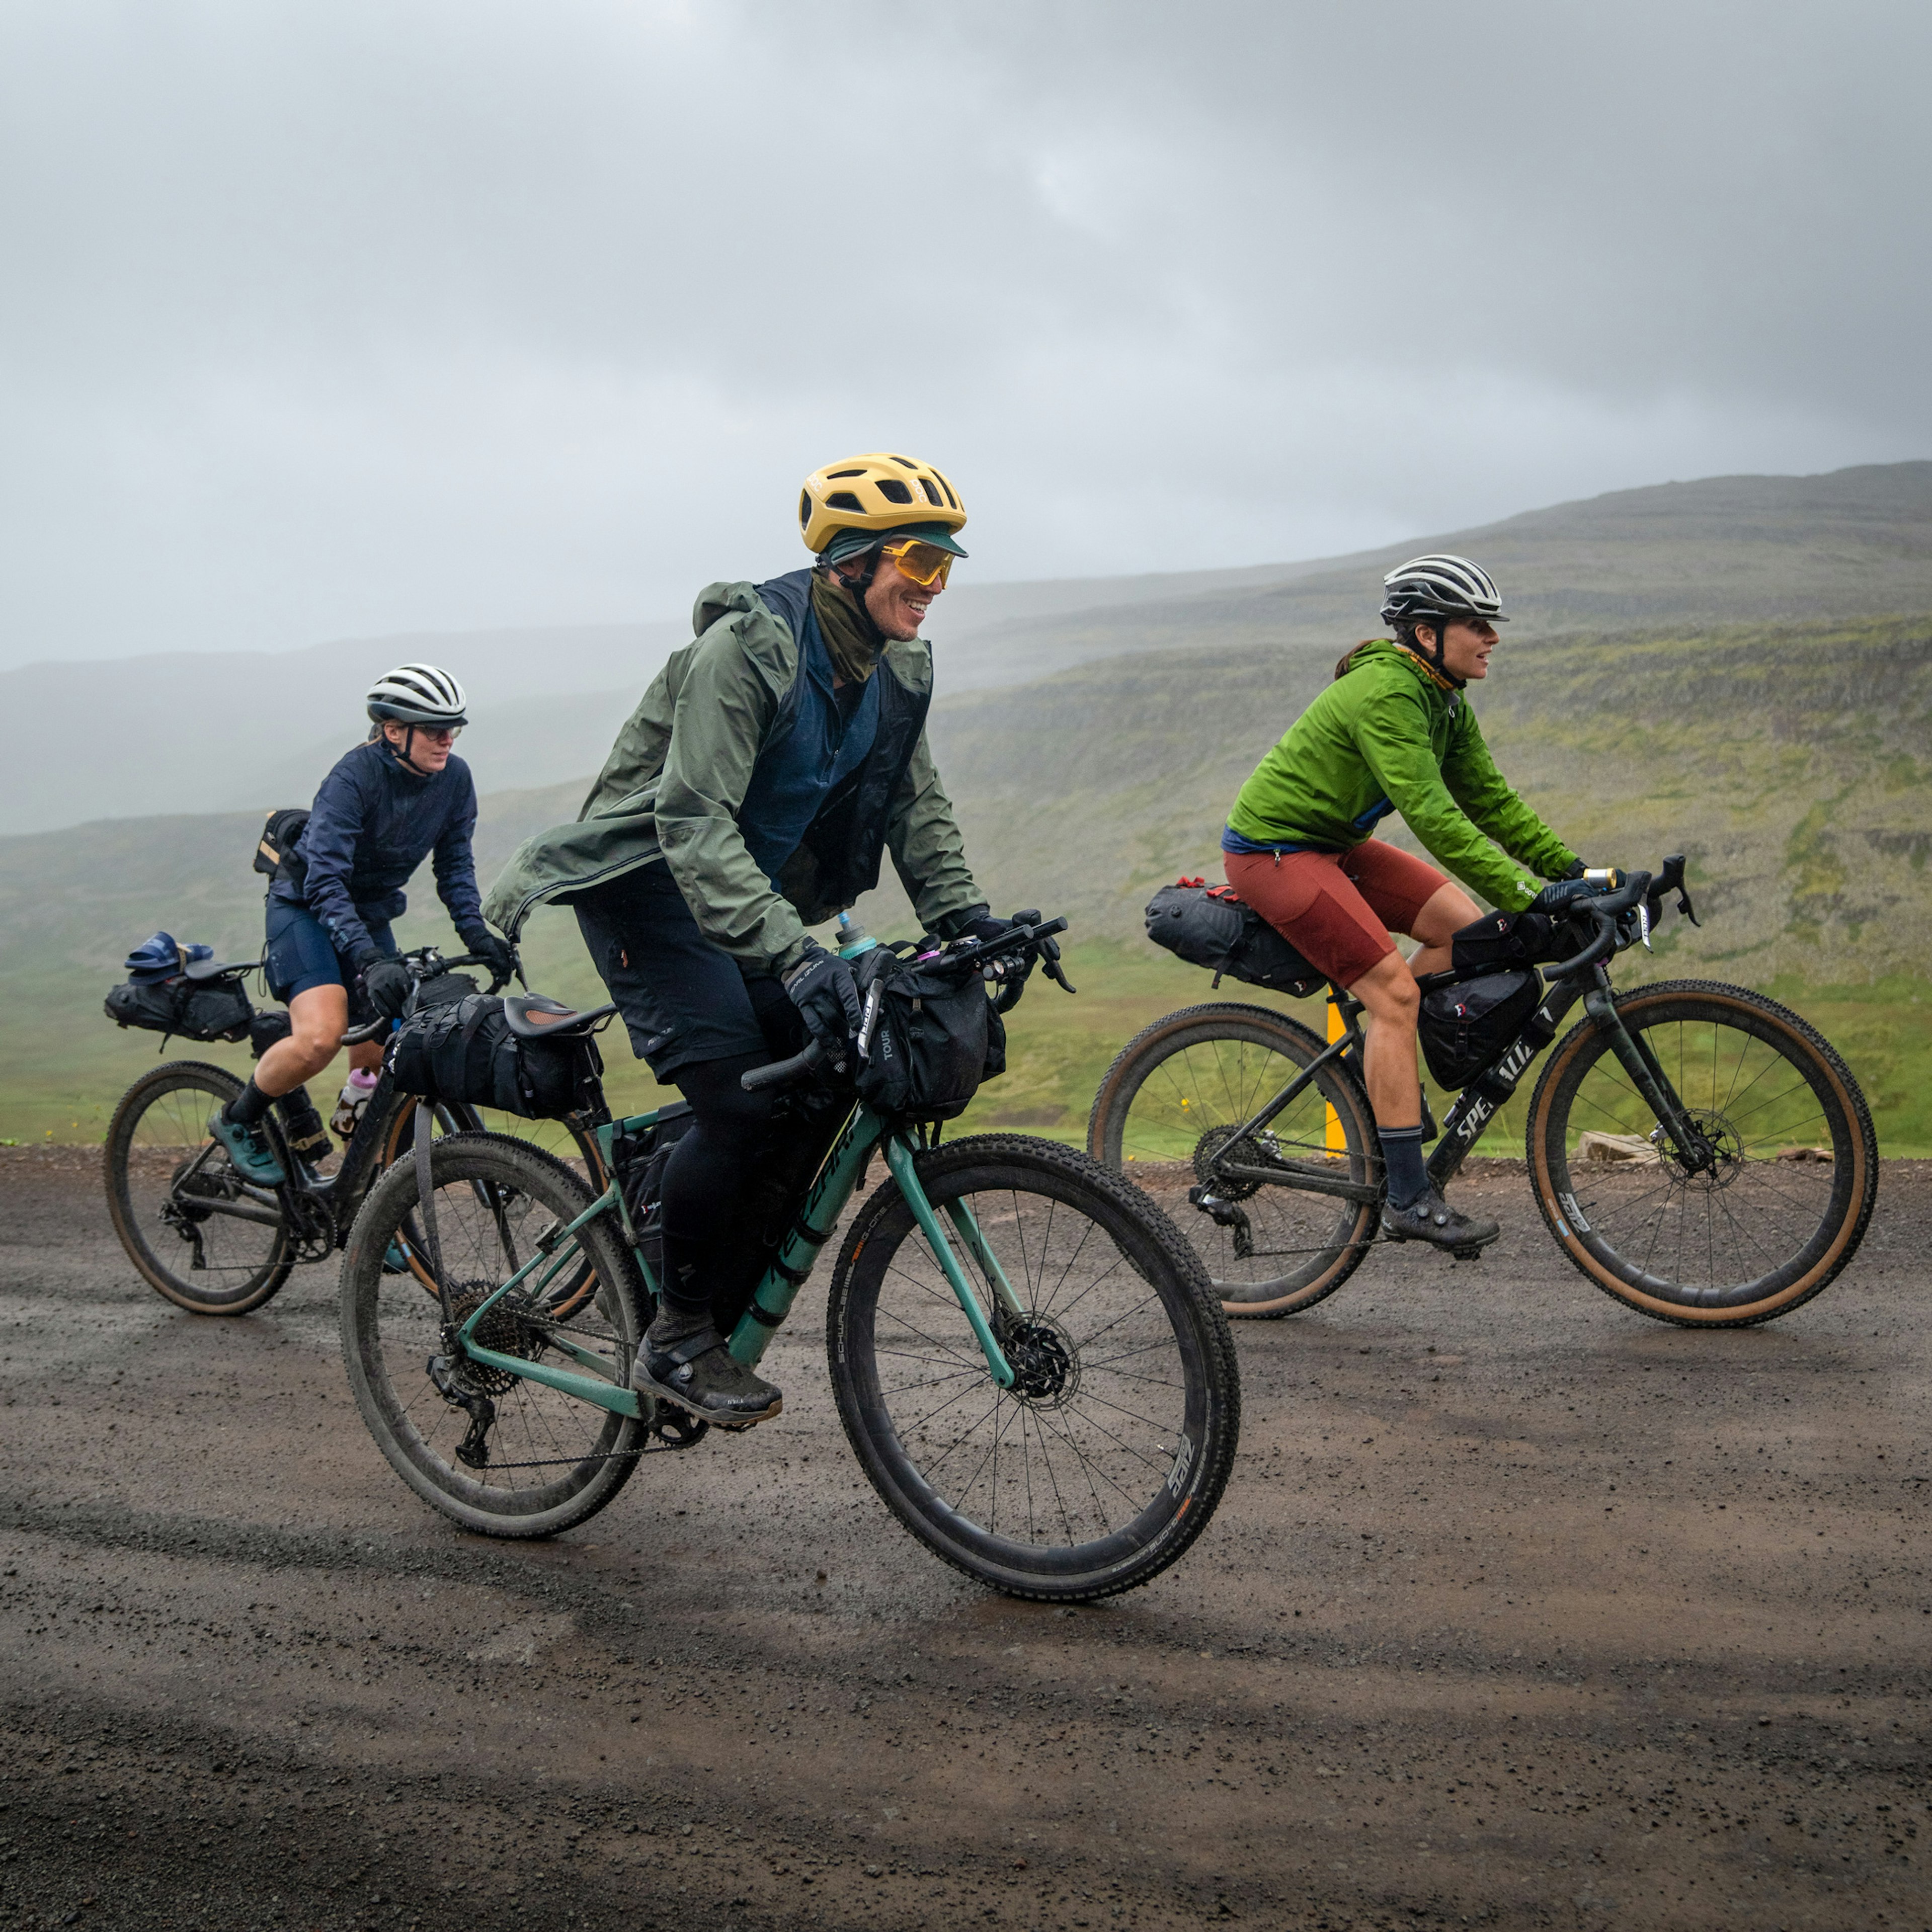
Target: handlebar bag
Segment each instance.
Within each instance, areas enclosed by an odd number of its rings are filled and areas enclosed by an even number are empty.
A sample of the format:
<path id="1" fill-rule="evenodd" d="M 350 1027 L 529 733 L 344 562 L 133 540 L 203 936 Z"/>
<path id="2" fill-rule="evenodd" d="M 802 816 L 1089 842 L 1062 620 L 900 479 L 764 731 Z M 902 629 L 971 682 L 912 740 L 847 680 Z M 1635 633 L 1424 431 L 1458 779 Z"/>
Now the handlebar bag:
<path id="1" fill-rule="evenodd" d="M 880 945 L 861 956 L 857 973 L 862 997 L 869 998 L 874 984 L 882 988 L 878 1014 L 855 1079 L 860 1096 L 879 1114 L 896 1118 L 940 1120 L 962 1113 L 982 1083 L 1006 1070 L 1005 1027 L 978 971 L 902 958 L 892 948 Z"/>
<path id="2" fill-rule="evenodd" d="M 1422 1000 L 1418 1030 L 1431 1075 L 1442 1088 L 1455 1090 L 1466 1086 L 1501 1055 L 1522 1030 L 1542 998 L 1541 982 L 1534 973 L 1519 970 L 1490 974 L 1430 992 Z"/>
<path id="3" fill-rule="evenodd" d="M 528 1118 L 559 1118 L 582 1110 L 593 1100 L 603 1064 L 595 1041 L 586 1036 L 547 1040 L 522 1040 L 510 1031 L 502 998 L 472 992 L 456 1000 L 418 1010 L 390 1035 L 385 1062 L 394 1087 L 404 1093 L 448 1103 L 493 1108 Z"/>
<path id="4" fill-rule="evenodd" d="M 112 988 L 104 1002 L 105 1013 L 123 1028 L 131 1027 L 202 1042 L 238 1041 L 248 1036 L 255 1012 L 237 974 L 195 982 L 178 974 L 161 980 L 131 980 Z"/>
<path id="5" fill-rule="evenodd" d="M 1547 915 L 1526 910 L 1515 914 L 1499 911 L 1490 913 L 1457 930 L 1451 935 L 1452 970 L 1466 973 L 1485 967 L 1518 967 L 1561 958 L 1564 952 L 1556 938 L 1556 922 Z"/>
<path id="6" fill-rule="evenodd" d="M 1325 985 L 1325 977 L 1255 910 L 1226 886 L 1209 887 L 1198 878 L 1160 887 L 1144 910 L 1148 938 L 1185 961 L 1230 976 L 1297 998 L 1308 997 Z"/>

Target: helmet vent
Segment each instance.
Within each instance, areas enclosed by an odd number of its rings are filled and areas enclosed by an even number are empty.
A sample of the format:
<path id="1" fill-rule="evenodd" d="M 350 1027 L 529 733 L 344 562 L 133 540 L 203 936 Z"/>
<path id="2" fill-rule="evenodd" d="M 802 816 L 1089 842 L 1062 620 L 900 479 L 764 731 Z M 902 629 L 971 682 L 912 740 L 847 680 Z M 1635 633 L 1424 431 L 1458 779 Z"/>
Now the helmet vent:
<path id="1" fill-rule="evenodd" d="M 808 522 L 811 508 L 811 497 L 808 491 L 802 490 L 799 506 L 799 519 L 802 528 Z"/>
<path id="2" fill-rule="evenodd" d="M 950 484 L 941 473 L 935 470 L 932 472 L 944 493 L 947 505 L 956 510 L 960 507 Z"/>
<path id="3" fill-rule="evenodd" d="M 879 481 L 876 486 L 881 495 L 891 502 L 903 505 L 911 503 L 914 500 L 912 491 L 907 484 L 898 478 L 884 478 Z"/>
<path id="4" fill-rule="evenodd" d="M 830 493 L 826 498 L 827 506 L 835 509 L 844 510 L 863 514 L 863 507 L 859 498 L 850 490 L 840 490 Z"/>
<path id="5" fill-rule="evenodd" d="M 866 472 L 862 467 L 853 467 L 826 472 L 828 480 L 832 480 L 864 476 Z"/>
<path id="6" fill-rule="evenodd" d="M 944 507 L 942 498 L 932 481 L 926 478 L 922 477 L 919 479 L 921 488 L 928 501 L 936 507 Z"/>
<path id="7" fill-rule="evenodd" d="M 920 466 L 913 460 L 900 455 L 893 454 L 890 459 L 908 470 L 916 472 Z"/>

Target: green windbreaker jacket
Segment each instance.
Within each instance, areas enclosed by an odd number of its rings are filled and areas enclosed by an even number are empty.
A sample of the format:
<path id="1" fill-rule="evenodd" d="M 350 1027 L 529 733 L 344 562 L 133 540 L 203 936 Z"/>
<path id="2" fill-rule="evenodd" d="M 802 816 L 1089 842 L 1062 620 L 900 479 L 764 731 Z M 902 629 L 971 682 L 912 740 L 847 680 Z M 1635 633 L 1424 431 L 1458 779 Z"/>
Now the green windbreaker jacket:
<path id="1" fill-rule="evenodd" d="M 574 823 L 540 832 L 520 846 L 490 887 L 483 908 L 492 922 L 514 938 L 536 904 L 561 901 L 649 862 L 667 862 L 705 936 L 754 970 L 783 970 L 802 956 L 806 929 L 850 905 L 856 892 L 825 900 L 807 854 L 784 868 L 777 892 L 746 848 L 736 820 L 757 761 L 800 667 L 800 648 L 790 626 L 766 606 L 748 582 L 713 584 L 700 595 L 694 610 L 694 641 L 672 656 L 625 725 Z M 922 728 L 886 815 L 886 843 L 922 925 L 945 934 L 985 904 L 968 868 L 952 806 L 940 784 Z M 929 646 L 916 640 L 887 644 L 875 676 L 893 677 L 922 707 L 929 699 L 933 678 Z"/>
<path id="2" fill-rule="evenodd" d="M 1464 694 L 1443 685 L 1412 652 L 1384 639 L 1359 647 L 1348 671 L 1322 693 L 1262 760 L 1241 789 L 1228 821 L 1234 832 L 1258 843 L 1294 843 L 1342 850 L 1360 843 L 1391 810 L 1400 814 L 1429 852 L 1449 872 L 1502 910 L 1521 910 L 1539 890 L 1520 868 L 1553 880 L 1575 863 L 1576 856 L 1509 786 L 1494 764 Z"/>

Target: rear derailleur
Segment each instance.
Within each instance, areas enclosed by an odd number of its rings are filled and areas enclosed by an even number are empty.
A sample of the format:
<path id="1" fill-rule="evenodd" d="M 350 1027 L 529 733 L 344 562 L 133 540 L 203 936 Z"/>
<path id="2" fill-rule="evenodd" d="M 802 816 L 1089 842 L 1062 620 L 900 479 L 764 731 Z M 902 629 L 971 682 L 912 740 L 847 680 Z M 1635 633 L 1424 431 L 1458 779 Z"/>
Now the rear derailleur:
<path id="1" fill-rule="evenodd" d="M 496 1418 L 496 1407 L 490 1396 L 470 1385 L 460 1358 L 440 1353 L 429 1358 L 426 1372 L 440 1396 L 451 1407 L 464 1408 L 470 1415 L 471 1424 L 456 1450 L 458 1458 L 466 1468 L 484 1469 L 489 1463 L 488 1434 Z"/>

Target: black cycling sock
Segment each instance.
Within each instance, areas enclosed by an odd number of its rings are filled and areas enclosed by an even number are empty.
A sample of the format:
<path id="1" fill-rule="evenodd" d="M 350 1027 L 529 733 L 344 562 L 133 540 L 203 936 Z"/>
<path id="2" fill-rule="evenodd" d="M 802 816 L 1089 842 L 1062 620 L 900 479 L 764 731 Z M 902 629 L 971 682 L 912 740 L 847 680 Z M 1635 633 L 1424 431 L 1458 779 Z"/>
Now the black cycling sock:
<path id="1" fill-rule="evenodd" d="M 1400 1210 L 1428 1192 L 1430 1181 L 1422 1151 L 1422 1129 L 1419 1125 L 1411 1127 L 1378 1130 L 1388 1175 L 1388 1197 L 1390 1204 Z"/>
<path id="2" fill-rule="evenodd" d="M 251 1077 L 241 1093 L 224 1110 L 224 1118 L 236 1125 L 251 1126 L 260 1121 L 272 1103 L 272 1097 L 264 1094 Z"/>

